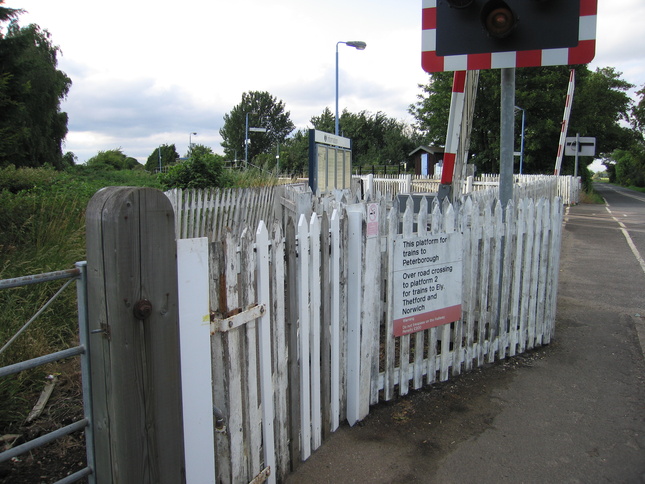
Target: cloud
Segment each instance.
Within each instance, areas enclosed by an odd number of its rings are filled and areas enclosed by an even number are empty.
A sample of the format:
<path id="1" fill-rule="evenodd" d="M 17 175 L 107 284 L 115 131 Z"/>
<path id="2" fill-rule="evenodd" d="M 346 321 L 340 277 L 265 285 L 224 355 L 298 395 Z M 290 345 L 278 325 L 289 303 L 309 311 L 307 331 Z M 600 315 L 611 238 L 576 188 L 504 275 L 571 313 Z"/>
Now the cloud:
<path id="1" fill-rule="evenodd" d="M 72 78 L 73 86 L 63 108 L 69 115 L 69 132 L 65 148 L 75 152 L 82 161 L 102 150 L 122 147 L 125 153 L 144 160 L 161 143 L 175 143 L 180 154 L 186 151 L 189 132 L 198 132 L 197 140 L 221 153 L 219 132 L 225 114 L 241 101 L 242 92 L 267 91 L 284 102 L 294 123 L 302 129 L 327 106 L 334 111 L 335 89 L 335 49 L 337 41 L 362 40 L 368 44 L 363 52 L 344 45 L 339 45 L 340 89 L 340 110 L 378 112 L 411 123 L 407 108 L 416 101 L 419 83 L 427 83 L 429 77 L 420 68 L 421 44 L 421 3 L 417 0 L 365 0 L 316 2 L 312 0 L 239 0 L 234 2 L 186 0 L 180 5 L 169 0 L 131 0 L 126 6 L 77 0 L 66 0 L 64 8 L 50 0 L 6 0 L 5 7 L 28 9 L 20 24 L 35 23 L 51 32 L 53 42 L 61 47 L 63 55 L 58 66 Z M 641 62 L 645 46 L 641 23 L 645 15 L 645 3 L 641 0 L 599 1 L 597 56 L 591 67 L 615 66 L 628 81 L 641 87 L 645 82 L 645 63 Z"/>

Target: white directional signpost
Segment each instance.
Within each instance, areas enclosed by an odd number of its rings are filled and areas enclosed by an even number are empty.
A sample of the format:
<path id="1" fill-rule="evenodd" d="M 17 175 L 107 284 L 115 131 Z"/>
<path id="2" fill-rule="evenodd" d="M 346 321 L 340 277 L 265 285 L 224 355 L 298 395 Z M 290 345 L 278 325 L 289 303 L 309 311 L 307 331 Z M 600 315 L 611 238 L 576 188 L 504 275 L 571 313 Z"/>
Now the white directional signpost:
<path id="1" fill-rule="evenodd" d="M 462 287 L 462 234 L 458 232 L 447 234 L 439 234 L 405 237 L 401 235 L 394 240 L 394 260 L 392 273 L 394 293 L 393 298 L 393 310 L 394 336 L 402 336 L 456 321 L 461 318 Z"/>
<path id="2" fill-rule="evenodd" d="M 594 137 L 580 137 L 578 133 L 575 137 L 567 137 L 565 141 L 565 149 L 564 154 L 567 156 L 575 156 L 575 161 L 574 176 L 578 176 L 578 160 L 579 156 L 595 156 L 596 138 Z"/>

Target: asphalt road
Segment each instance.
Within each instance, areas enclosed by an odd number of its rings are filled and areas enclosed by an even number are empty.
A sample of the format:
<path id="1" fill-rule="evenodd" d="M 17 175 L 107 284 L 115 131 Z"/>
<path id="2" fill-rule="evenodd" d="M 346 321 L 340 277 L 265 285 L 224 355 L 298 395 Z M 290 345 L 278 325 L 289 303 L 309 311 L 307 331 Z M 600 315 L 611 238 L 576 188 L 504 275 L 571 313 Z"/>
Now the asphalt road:
<path id="1" fill-rule="evenodd" d="M 340 428 L 307 462 L 301 464 L 286 482 L 294 483 L 411 482 L 447 483 L 645 483 L 645 310 L 645 195 L 602 184 L 598 189 L 608 204 L 572 206 L 568 212 L 563 238 L 556 331 L 552 344 L 520 356 L 497 363 L 391 403 L 377 405 L 361 425 Z"/>

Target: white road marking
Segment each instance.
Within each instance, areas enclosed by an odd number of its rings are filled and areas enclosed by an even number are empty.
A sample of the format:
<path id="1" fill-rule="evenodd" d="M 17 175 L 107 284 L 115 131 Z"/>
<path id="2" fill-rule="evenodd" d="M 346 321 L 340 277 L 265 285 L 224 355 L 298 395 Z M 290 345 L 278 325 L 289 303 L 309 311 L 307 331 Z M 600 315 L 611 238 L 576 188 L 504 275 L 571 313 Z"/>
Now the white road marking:
<path id="1" fill-rule="evenodd" d="M 629 246 L 640 265 L 645 274 L 645 261 L 639 252 L 627 230 L 625 225 L 613 214 L 606 199 L 605 200 L 605 207 L 608 212 L 616 223 L 620 226 L 622 232 L 626 239 Z"/>

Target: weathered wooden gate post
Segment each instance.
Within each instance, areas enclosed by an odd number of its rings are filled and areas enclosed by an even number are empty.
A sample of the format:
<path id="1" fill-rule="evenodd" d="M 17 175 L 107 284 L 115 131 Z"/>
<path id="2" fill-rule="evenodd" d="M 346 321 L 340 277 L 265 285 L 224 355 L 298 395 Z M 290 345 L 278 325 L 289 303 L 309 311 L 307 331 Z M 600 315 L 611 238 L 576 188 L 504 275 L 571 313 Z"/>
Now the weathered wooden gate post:
<path id="1" fill-rule="evenodd" d="M 86 216 L 88 276 L 88 304 L 91 335 L 90 340 L 91 372 L 97 483 L 185 483 L 179 348 L 177 272 L 174 216 L 171 204 L 162 192 L 148 188 L 126 187 L 110 187 L 97 192 L 89 203 Z"/>

